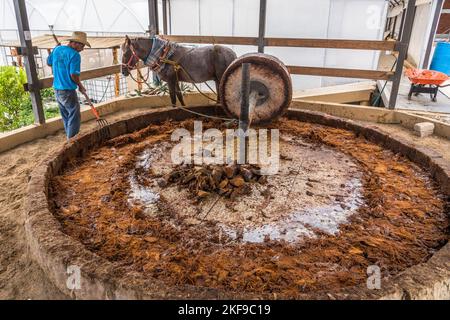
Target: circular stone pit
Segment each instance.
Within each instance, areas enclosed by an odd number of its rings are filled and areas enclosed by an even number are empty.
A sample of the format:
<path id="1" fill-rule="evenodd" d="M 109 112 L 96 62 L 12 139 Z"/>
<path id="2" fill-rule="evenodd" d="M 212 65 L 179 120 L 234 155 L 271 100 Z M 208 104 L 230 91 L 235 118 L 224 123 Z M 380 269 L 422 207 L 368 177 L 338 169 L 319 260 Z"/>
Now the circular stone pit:
<path id="1" fill-rule="evenodd" d="M 69 292 L 76 298 L 378 298 L 406 298 L 425 293 L 439 298 L 448 295 L 448 263 L 447 198 L 449 194 L 449 166 L 429 150 L 418 149 L 384 134 L 375 129 L 321 114 L 301 111 L 290 111 L 287 118 L 271 126 L 281 130 L 281 168 L 279 174 L 268 178 L 267 185 L 251 184 L 252 193 L 231 201 L 210 197 L 198 204 L 191 203 L 186 191 L 175 186 L 159 187 L 154 179 L 165 173 L 170 147 L 170 132 L 181 123 L 164 121 L 169 119 L 182 120 L 189 117 L 187 113 L 171 110 L 150 113 L 112 124 L 110 128 L 114 139 L 102 144 L 94 133 L 84 135 L 36 169 L 30 181 L 26 226 L 31 252 L 58 287 L 66 293 L 66 267 L 72 265 L 81 266 L 83 288 Z M 384 278 L 381 290 L 367 290 L 367 266 L 379 263 Z M 369 141 L 374 141 L 421 164 L 441 186 L 441 191 L 424 171 L 404 158 Z M 422 284 L 415 289 L 411 285 L 412 278 Z M 212 108 L 197 107 L 196 111 L 211 112 Z M 193 121 L 187 120 L 180 124 L 188 127 Z"/>

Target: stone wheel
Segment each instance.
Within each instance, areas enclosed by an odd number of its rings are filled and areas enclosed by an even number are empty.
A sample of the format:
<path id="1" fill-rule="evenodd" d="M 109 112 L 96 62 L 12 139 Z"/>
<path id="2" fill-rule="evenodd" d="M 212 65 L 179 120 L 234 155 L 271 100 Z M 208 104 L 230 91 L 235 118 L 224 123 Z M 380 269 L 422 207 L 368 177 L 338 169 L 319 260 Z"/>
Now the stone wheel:
<path id="1" fill-rule="evenodd" d="M 241 56 L 229 65 L 222 77 L 219 89 L 221 98 L 221 103 L 228 115 L 235 118 L 239 118 L 241 101 L 241 91 L 242 63 L 250 63 L 250 91 L 258 91 L 258 99 L 253 113 L 252 124 L 266 124 L 281 116 L 288 108 L 292 99 L 292 82 L 289 72 L 284 64 L 277 58 L 270 55 L 259 53 L 251 53 Z"/>

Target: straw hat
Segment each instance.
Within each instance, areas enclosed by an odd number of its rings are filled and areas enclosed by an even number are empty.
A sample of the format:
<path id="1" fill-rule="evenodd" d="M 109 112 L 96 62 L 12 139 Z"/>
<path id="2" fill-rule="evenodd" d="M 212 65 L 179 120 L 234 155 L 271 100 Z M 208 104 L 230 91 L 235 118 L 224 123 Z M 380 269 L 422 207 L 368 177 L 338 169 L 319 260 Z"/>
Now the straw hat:
<path id="1" fill-rule="evenodd" d="M 81 43 L 89 47 L 91 47 L 90 43 L 87 40 L 87 34 L 84 32 L 77 31 L 73 32 L 71 37 L 67 40 L 76 42 Z"/>

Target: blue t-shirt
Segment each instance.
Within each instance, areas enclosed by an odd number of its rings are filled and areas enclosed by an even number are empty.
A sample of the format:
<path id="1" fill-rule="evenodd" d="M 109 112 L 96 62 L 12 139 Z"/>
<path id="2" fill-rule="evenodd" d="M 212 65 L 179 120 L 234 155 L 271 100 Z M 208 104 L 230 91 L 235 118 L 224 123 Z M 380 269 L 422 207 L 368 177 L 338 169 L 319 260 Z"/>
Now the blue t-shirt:
<path id="1" fill-rule="evenodd" d="M 54 48 L 54 49 L 47 59 L 47 64 L 53 67 L 53 71 L 54 79 L 53 85 L 54 89 L 59 90 L 74 90 L 77 88 L 77 84 L 70 78 L 72 74 L 76 75 L 80 75 L 80 71 L 81 57 L 79 53 L 74 49 L 68 46 L 61 45 Z"/>

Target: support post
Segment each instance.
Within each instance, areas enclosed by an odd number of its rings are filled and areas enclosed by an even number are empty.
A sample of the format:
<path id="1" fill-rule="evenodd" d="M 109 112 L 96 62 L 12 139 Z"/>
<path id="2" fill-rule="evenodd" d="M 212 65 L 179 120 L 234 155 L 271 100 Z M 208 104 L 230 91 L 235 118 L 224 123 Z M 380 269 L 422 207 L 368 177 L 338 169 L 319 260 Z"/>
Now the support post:
<path id="1" fill-rule="evenodd" d="M 163 34 L 166 35 L 168 34 L 167 21 L 167 0 L 162 0 L 162 5 L 163 23 Z"/>
<path id="2" fill-rule="evenodd" d="M 21 46 L 21 53 L 24 57 L 24 62 L 27 78 L 31 99 L 34 118 L 34 122 L 37 124 L 45 124 L 45 118 L 40 91 L 39 82 L 31 39 L 31 34 L 26 9 L 25 0 L 14 0 L 14 7 Z"/>
<path id="3" fill-rule="evenodd" d="M 23 69 L 23 63 L 22 56 L 18 55 L 17 58 L 17 64 L 20 69 Z"/>
<path id="4" fill-rule="evenodd" d="M 149 33 L 150 37 L 152 37 L 159 34 L 159 29 L 158 8 L 158 0 L 148 0 L 149 22 Z M 154 83 L 158 83 L 161 81 L 160 80 L 156 73 L 153 72 L 152 77 Z"/>
<path id="5" fill-rule="evenodd" d="M 144 79 L 142 77 L 142 73 L 140 72 L 141 62 L 141 61 L 138 62 L 137 75 L 137 88 L 139 92 L 142 92 L 143 87 L 142 84 Z"/>
<path id="6" fill-rule="evenodd" d="M 395 32 L 397 24 L 397 16 L 394 17 L 392 32 L 392 38 L 396 39 L 395 38 Z"/>
<path id="7" fill-rule="evenodd" d="M 266 17 L 267 0 L 260 0 L 259 21 L 259 25 L 258 46 L 258 52 L 260 53 L 264 53 L 265 37 Z"/>
<path id="8" fill-rule="evenodd" d="M 432 23 L 426 50 L 424 59 L 422 64 L 422 68 L 427 70 L 430 64 L 430 58 L 432 47 L 434 42 L 437 29 L 441 14 L 444 3 L 444 0 L 437 0 L 434 5 L 435 5 L 435 10 Z"/>
<path id="9" fill-rule="evenodd" d="M 117 72 L 115 75 L 114 73 L 115 83 L 115 87 L 114 85 L 115 93 L 115 97 L 119 97 L 120 95 L 120 76 Z M 112 49 L 113 57 L 113 64 L 117 64 L 119 63 L 118 58 L 118 48 L 116 47 Z"/>
<path id="10" fill-rule="evenodd" d="M 404 63 L 407 57 L 408 49 L 412 31 L 414 20 L 416 4 L 416 0 L 409 0 L 408 3 L 405 19 L 398 50 L 399 50 L 395 73 L 394 75 L 389 102 L 389 109 L 395 109 L 396 104 L 402 76 Z"/>
<path id="11" fill-rule="evenodd" d="M 156 0 L 148 0 L 148 4 L 149 22 L 149 32 L 150 36 L 153 36 L 159 34 L 159 30 L 158 9 L 158 1 Z"/>

